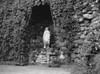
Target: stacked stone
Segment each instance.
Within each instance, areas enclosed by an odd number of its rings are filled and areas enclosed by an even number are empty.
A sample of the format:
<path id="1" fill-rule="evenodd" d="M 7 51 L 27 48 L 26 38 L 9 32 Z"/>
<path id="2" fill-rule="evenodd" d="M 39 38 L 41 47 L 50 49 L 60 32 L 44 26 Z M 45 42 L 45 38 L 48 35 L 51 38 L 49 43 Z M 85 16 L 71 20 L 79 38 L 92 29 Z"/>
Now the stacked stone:
<path id="1" fill-rule="evenodd" d="M 42 52 L 41 50 L 41 52 L 38 56 L 36 60 L 37 63 L 46 63 L 47 61 L 46 52 Z"/>
<path id="2" fill-rule="evenodd" d="M 96 1 L 94 2 L 89 3 L 87 2 L 83 3 L 83 7 L 84 6 L 86 7 L 81 11 L 81 15 L 80 16 L 76 14 L 75 13 L 74 18 L 77 18 L 77 20 L 80 25 L 80 32 L 78 33 L 77 34 L 79 38 L 79 39 L 74 42 L 82 44 L 88 42 L 89 42 L 90 44 L 91 40 L 88 40 L 91 38 L 91 36 L 92 38 L 95 33 L 97 37 L 98 36 L 100 35 L 99 31 L 100 31 L 99 29 L 100 25 L 100 15 L 99 11 L 98 6 L 99 3 Z"/>
<path id="3" fill-rule="evenodd" d="M 90 2 L 92 3 L 87 2 L 83 2 L 82 6 L 84 6 L 84 7 L 80 12 L 80 14 L 76 14 L 76 12 L 74 16 L 73 16 L 79 24 L 80 26 L 80 32 L 77 33 L 77 39 L 73 42 L 75 42 L 75 44 L 79 46 L 77 51 L 76 49 L 75 52 L 78 53 L 78 55 L 73 55 L 75 56 L 72 55 L 73 58 L 76 58 L 74 60 L 80 63 L 85 62 L 87 61 L 84 60 L 86 55 L 90 55 L 89 54 L 88 52 L 92 50 L 91 49 L 92 44 L 98 44 L 96 45 L 100 46 L 100 39 L 99 41 L 100 33 L 100 17 L 99 6 L 98 8 L 99 3 L 96 1 L 94 2 Z"/>

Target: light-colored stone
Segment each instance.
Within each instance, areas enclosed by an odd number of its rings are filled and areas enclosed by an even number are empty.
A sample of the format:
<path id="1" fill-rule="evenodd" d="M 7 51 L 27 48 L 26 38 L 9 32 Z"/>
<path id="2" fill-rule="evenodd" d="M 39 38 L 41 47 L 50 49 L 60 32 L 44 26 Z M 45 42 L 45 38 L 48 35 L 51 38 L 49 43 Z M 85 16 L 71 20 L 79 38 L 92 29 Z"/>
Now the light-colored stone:
<path id="1" fill-rule="evenodd" d="M 83 9 L 82 12 L 83 13 L 87 12 L 87 10 L 85 9 Z"/>
<path id="2" fill-rule="evenodd" d="M 86 34 L 87 32 L 88 31 L 84 31 L 83 34 Z"/>
<path id="3" fill-rule="evenodd" d="M 93 13 L 93 11 L 89 11 L 86 13 L 91 14 Z"/>
<path id="4" fill-rule="evenodd" d="M 94 27 L 92 28 L 100 27 L 100 20 L 98 21 L 96 21 L 92 23 L 91 24 L 90 26 Z"/>
<path id="5" fill-rule="evenodd" d="M 93 15 L 92 13 L 93 17 L 94 18 L 95 18 L 99 16 L 100 16 L 100 13 L 96 12 L 98 11 L 93 11 Z"/>
<path id="6" fill-rule="evenodd" d="M 93 17 L 93 15 L 91 14 L 83 14 L 83 17 L 87 19 L 92 19 Z"/>
<path id="7" fill-rule="evenodd" d="M 81 27 L 81 31 L 85 30 L 85 27 Z"/>
<path id="8" fill-rule="evenodd" d="M 81 16 L 81 18 L 79 18 L 79 22 L 82 22 L 84 20 Z"/>
<path id="9" fill-rule="evenodd" d="M 78 18 L 78 16 L 77 15 L 73 15 L 73 18 Z"/>
<path id="10" fill-rule="evenodd" d="M 100 1 L 98 0 L 94 1 L 97 3 Z"/>
<path id="11" fill-rule="evenodd" d="M 94 7 L 96 5 L 92 4 L 91 3 L 91 7 Z"/>
<path id="12" fill-rule="evenodd" d="M 79 44 L 83 44 L 84 42 L 84 40 L 75 40 L 74 42 Z"/>
<path id="13" fill-rule="evenodd" d="M 86 39 L 83 41 L 86 43 L 91 43 L 91 41 L 89 41 Z"/>
<path id="14" fill-rule="evenodd" d="M 82 24 L 79 25 L 84 26 L 86 25 L 82 23 Z"/>
<path id="15" fill-rule="evenodd" d="M 81 38 L 85 38 L 85 35 L 83 34 L 79 37 Z"/>
<path id="16" fill-rule="evenodd" d="M 81 35 L 80 31 L 78 34 L 77 32 L 77 35 Z"/>
<path id="17" fill-rule="evenodd" d="M 96 21 L 100 20 L 100 16 L 97 17 L 91 20 L 93 21 L 90 22 L 94 23 L 92 22 L 98 22 Z"/>
<path id="18" fill-rule="evenodd" d="M 93 11 L 98 10 L 98 8 L 97 7 L 93 7 L 92 10 Z"/>
<path id="19" fill-rule="evenodd" d="M 83 4 L 85 7 L 88 3 L 89 2 L 84 2 Z"/>

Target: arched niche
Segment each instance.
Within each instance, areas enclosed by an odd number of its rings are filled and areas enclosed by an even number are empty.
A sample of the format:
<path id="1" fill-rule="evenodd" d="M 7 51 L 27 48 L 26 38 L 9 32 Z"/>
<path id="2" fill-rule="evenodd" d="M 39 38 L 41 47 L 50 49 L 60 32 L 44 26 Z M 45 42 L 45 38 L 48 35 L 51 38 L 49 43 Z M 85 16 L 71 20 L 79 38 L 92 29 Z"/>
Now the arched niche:
<path id="1" fill-rule="evenodd" d="M 25 28 L 25 32 L 26 34 L 25 39 L 28 43 L 30 40 L 30 39 L 34 40 L 38 40 L 40 37 L 42 39 L 43 34 L 45 27 L 49 27 L 50 31 L 54 30 L 53 29 L 53 24 L 52 13 L 50 8 L 50 4 L 48 3 L 43 4 L 37 5 L 32 7 L 30 19 L 28 24 Z M 52 39 L 51 44 L 53 40 L 52 41 L 53 37 L 52 35 L 51 37 L 51 41 Z"/>

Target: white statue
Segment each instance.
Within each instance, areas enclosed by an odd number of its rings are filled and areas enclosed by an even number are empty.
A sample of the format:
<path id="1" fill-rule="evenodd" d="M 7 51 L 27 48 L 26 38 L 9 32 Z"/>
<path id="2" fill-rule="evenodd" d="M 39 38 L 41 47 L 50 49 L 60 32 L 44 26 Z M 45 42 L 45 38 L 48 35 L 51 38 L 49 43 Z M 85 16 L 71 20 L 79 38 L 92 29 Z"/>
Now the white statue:
<path id="1" fill-rule="evenodd" d="M 64 54 L 63 56 L 63 51 L 61 51 L 60 54 L 59 59 L 60 59 L 64 60 L 65 58 Z"/>
<path id="2" fill-rule="evenodd" d="M 50 43 L 50 30 L 49 32 L 48 27 L 46 27 L 44 32 L 43 37 L 44 48 L 48 48 Z"/>

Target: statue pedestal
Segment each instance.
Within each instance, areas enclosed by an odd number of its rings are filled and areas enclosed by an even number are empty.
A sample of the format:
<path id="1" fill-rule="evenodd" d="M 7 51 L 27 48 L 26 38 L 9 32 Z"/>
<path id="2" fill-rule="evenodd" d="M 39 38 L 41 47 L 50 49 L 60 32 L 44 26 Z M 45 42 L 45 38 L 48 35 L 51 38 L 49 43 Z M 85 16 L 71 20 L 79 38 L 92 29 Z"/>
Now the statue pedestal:
<path id="1" fill-rule="evenodd" d="M 36 62 L 39 63 L 49 63 L 50 59 L 49 55 L 50 57 L 50 54 L 52 54 L 49 49 L 51 48 L 46 48 L 48 49 L 42 49 L 41 53 L 38 55 Z"/>
<path id="2" fill-rule="evenodd" d="M 38 63 L 46 63 L 47 62 L 46 58 L 47 60 L 46 54 L 39 54 L 36 61 Z"/>

